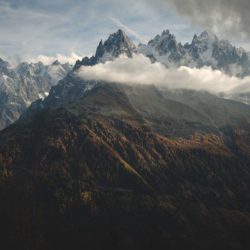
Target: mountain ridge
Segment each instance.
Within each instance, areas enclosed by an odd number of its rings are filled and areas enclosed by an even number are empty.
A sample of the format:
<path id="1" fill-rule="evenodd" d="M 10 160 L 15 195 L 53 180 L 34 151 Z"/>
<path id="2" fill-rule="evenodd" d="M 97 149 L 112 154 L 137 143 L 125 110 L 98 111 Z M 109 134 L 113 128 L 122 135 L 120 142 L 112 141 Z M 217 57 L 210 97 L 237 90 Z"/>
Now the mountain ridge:
<path id="1" fill-rule="evenodd" d="M 214 69 L 218 69 L 227 74 L 242 77 L 250 75 L 250 64 L 249 53 L 242 48 L 238 48 L 234 46 L 227 40 L 220 40 L 214 33 L 207 31 L 202 32 L 199 36 L 195 35 L 190 43 L 183 44 L 177 41 L 175 35 L 171 34 L 169 30 L 164 30 L 161 35 L 157 35 L 149 41 L 147 45 L 143 44 L 135 45 L 123 30 L 119 30 L 115 33 L 111 34 L 107 40 L 103 43 L 101 39 L 96 51 L 95 56 L 82 58 L 82 61 L 78 60 L 74 68 L 75 70 L 82 66 L 92 66 L 100 62 L 103 63 L 109 60 L 112 60 L 122 54 L 131 57 L 133 53 L 140 53 L 150 58 L 153 62 L 157 61 L 162 63 L 168 67 L 174 67 L 184 66 L 200 68 L 206 66 L 210 66 Z M 119 46 L 110 46 L 110 42 L 113 45 L 118 41 Z M 124 44 L 125 52 L 121 49 Z M 106 54 L 102 51 L 102 50 L 106 50 Z M 126 41 L 123 45 L 122 40 Z"/>
<path id="2" fill-rule="evenodd" d="M 11 67 L 8 63 L 1 60 L 0 63 L 0 93 L 1 97 L 0 102 L 0 129 L 2 129 L 8 125 L 12 123 L 18 119 L 32 102 L 45 97 L 49 92 L 51 87 L 57 84 L 58 81 L 66 76 L 67 73 L 71 70 L 71 66 L 68 64 L 60 64 L 59 62 L 46 66 L 42 62 L 34 63 L 29 63 L 23 62 L 19 64 L 15 67 Z"/>
<path id="3" fill-rule="evenodd" d="M 99 63 L 104 63 L 123 55 L 131 57 L 136 53 L 141 53 L 151 59 L 152 63 L 156 61 L 163 63 L 166 67 L 177 67 L 184 65 L 191 67 L 198 67 L 209 66 L 214 69 L 218 69 L 229 75 L 235 75 L 239 77 L 247 76 L 250 72 L 250 63 L 248 53 L 243 49 L 239 49 L 233 46 L 227 41 L 221 40 L 213 33 L 206 31 L 202 32 L 199 36 L 195 35 L 191 43 L 183 45 L 177 41 L 174 35 L 168 30 L 163 31 L 161 35 L 158 35 L 149 41 L 147 45 L 141 45 L 136 46 L 126 34 L 125 32 L 120 29 L 115 33 L 111 34 L 105 42 L 101 41 L 97 47 L 95 55 L 89 58 L 85 56 L 80 62 L 78 59 L 73 68 L 72 73 L 76 72 L 81 66 L 93 66 Z M 45 97 L 49 92 L 51 87 L 55 85 L 71 71 L 71 67 L 67 64 L 60 64 L 57 60 L 49 66 L 44 66 L 41 62 L 36 64 L 20 63 L 15 69 L 11 68 L 9 64 L 1 59 L 0 63 L 2 107 L 1 123 L 0 127 L 3 128 L 7 125 L 15 121 L 26 109 L 32 102 Z M 249 93 L 240 93 L 229 98 L 249 104 Z"/>

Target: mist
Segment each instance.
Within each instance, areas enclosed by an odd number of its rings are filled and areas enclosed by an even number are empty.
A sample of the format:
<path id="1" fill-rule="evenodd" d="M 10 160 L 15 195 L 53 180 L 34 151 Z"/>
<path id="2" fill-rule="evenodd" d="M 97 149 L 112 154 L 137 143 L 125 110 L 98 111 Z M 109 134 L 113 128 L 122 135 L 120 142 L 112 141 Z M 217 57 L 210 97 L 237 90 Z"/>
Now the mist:
<path id="1" fill-rule="evenodd" d="M 167 68 L 162 64 L 157 62 L 153 63 L 148 58 L 143 55 L 134 55 L 133 59 L 122 56 L 112 61 L 107 62 L 103 64 L 98 64 L 94 66 L 82 66 L 77 73 L 83 80 L 96 80 L 119 83 L 134 84 L 152 84 L 163 87 L 166 87 L 170 89 L 185 89 L 201 91 L 207 91 L 213 94 L 218 94 L 222 93 L 227 94 L 241 93 L 250 91 L 250 76 L 242 79 L 233 76 L 229 76 L 218 70 L 214 70 L 209 67 L 199 68 L 191 68 L 183 66 L 176 68 Z"/>

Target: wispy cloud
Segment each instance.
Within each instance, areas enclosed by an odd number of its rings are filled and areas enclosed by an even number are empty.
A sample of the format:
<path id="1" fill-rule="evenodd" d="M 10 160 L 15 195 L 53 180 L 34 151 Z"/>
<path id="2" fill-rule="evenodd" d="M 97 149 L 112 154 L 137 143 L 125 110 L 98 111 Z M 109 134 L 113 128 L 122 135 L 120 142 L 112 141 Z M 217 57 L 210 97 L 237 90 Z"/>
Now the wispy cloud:
<path id="1" fill-rule="evenodd" d="M 122 29 L 127 33 L 133 37 L 131 38 L 133 38 L 140 42 L 146 43 L 148 41 L 148 37 L 146 37 L 140 34 L 126 25 L 121 22 L 118 18 L 113 17 L 109 17 L 110 20 L 118 27 Z"/>

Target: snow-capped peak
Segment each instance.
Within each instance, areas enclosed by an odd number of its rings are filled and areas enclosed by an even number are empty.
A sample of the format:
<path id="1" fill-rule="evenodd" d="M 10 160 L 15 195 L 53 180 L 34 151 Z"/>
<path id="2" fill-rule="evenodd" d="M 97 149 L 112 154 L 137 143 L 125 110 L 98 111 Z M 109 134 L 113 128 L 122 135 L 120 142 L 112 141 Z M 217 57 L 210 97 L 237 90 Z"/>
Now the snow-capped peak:
<path id="1" fill-rule="evenodd" d="M 132 41 L 123 30 L 119 29 L 118 31 L 110 35 L 107 41 L 105 41 L 104 45 L 107 44 L 114 44 L 118 46 L 124 46 L 132 49 L 136 47 L 134 43 Z"/>
<path id="2" fill-rule="evenodd" d="M 172 34 L 171 34 L 169 30 L 165 30 L 160 34 L 162 35 L 156 35 L 153 39 L 149 41 L 147 45 L 142 45 L 138 46 L 138 52 L 143 54 L 149 57 L 153 61 L 158 61 L 163 63 L 168 66 L 172 65 L 170 64 L 175 64 L 182 59 L 182 58 L 185 53 L 183 46 L 179 43 L 177 43 L 176 37 Z"/>
<path id="3" fill-rule="evenodd" d="M 161 35 L 159 35 L 155 36 L 155 38 L 149 41 L 148 45 L 149 45 L 156 48 L 161 49 L 166 49 L 169 43 L 172 43 L 177 45 L 177 42 L 175 36 L 172 34 L 171 34 L 169 30 L 164 30 Z M 163 48 L 164 47 L 166 48 Z"/>
<path id="4" fill-rule="evenodd" d="M 92 66 L 98 63 L 104 63 L 104 62 L 112 60 L 124 54 L 128 57 L 132 57 L 133 53 L 137 52 L 136 51 L 136 46 L 123 30 L 119 29 L 116 33 L 111 34 L 105 42 L 103 42 L 103 40 L 100 41 L 98 46 L 96 50 L 95 56 L 90 57 L 85 57 L 80 61 L 78 60 L 75 65 L 73 71 L 77 70 L 82 66 Z"/>
<path id="5" fill-rule="evenodd" d="M 136 48 L 135 44 L 131 41 L 125 33 L 125 32 L 120 29 L 115 33 L 111 34 L 107 40 L 103 43 L 102 39 L 97 48 L 95 57 L 98 62 L 104 62 L 108 60 L 112 60 L 112 58 L 115 58 L 122 54 L 124 54 L 129 57 L 132 57 L 132 55 Z"/>

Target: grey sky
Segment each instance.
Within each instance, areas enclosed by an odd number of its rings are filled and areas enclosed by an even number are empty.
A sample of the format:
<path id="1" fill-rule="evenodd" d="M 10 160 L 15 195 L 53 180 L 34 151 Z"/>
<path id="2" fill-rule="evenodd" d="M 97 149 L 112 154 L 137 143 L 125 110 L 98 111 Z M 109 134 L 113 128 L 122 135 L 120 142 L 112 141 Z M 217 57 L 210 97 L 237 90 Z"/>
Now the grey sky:
<path id="1" fill-rule="evenodd" d="M 236 34 L 244 35 L 249 38 L 250 34 L 250 17 L 249 13 L 250 7 L 250 0 L 186 0 L 155 0 L 159 3 L 164 3 L 166 8 L 171 5 L 175 7 L 175 8 L 179 14 L 186 17 L 191 20 L 193 24 L 205 26 L 215 31 L 225 33 L 229 35 Z M 150 1 L 146 0 L 148 3 Z"/>
<path id="2" fill-rule="evenodd" d="M 45 0 L 41 1 L 33 0 L 0 0 L 0 56 L 6 59 L 25 60 L 30 60 L 42 55 L 54 57 L 57 54 L 69 56 L 74 53 L 80 56 L 88 55 L 94 52 L 98 43 L 101 38 L 105 39 L 111 33 L 120 28 L 124 29 L 131 37 L 136 42 L 145 42 L 165 29 L 170 29 L 177 37 L 181 42 L 191 41 L 194 33 L 198 33 L 207 28 L 215 29 L 216 23 L 209 25 L 209 10 L 206 18 L 205 16 L 203 21 L 192 17 L 195 12 L 190 10 L 191 7 L 198 6 L 196 11 L 202 13 L 204 4 L 203 1 L 193 0 L 187 1 L 177 0 L 156 0 L 152 5 L 152 1 L 146 0 L 94 0 L 90 1 L 82 0 Z M 233 42 L 239 45 L 247 45 L 248 39 L 246 34 L 248 26 L 240 25 L 232 28 L 242 35 L 233 37 Z M 221 36 L 227 38 L 232 36 L 229 28 Z M 187 7 L 185 3 L 190 3 L 190 7 Z M 224 11 L 219 9 L 223 16 Z M 198 5 L 200 1 L 203 5 Z M 216 2 L 224 2 L 220 0 Z"/>

